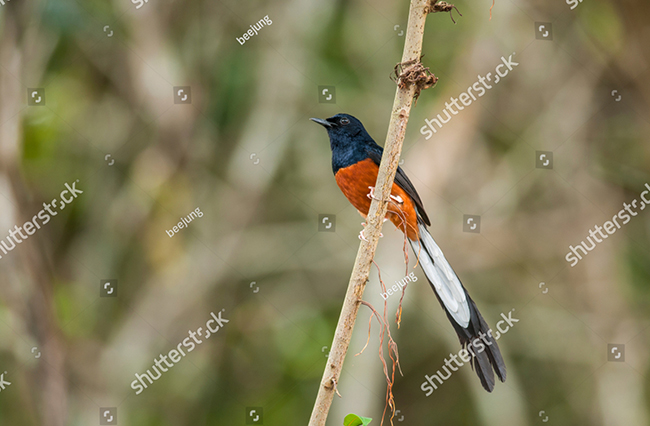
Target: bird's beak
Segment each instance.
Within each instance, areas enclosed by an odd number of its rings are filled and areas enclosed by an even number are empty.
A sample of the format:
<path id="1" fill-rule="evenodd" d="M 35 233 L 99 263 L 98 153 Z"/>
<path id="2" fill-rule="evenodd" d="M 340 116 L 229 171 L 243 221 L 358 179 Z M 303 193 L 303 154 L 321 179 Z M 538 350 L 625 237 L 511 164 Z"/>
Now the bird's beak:
<path id="1" fill-rule="evenodd" d="M 328 129 L 333 127 L 331 123 L 323 119 L 317 118 L 310 118 L 310 120 L 315 122 L 323 126 Z"/>

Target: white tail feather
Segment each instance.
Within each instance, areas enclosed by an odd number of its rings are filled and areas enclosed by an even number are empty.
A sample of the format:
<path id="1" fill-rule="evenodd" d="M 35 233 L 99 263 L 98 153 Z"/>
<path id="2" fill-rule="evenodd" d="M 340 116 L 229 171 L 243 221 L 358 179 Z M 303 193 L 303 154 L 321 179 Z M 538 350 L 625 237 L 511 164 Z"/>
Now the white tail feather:
<path id="1" fill-rule="evenodd" d="M 468 327 L 470 319 L 470 308 L 463 288 L 458 278 L 439 247 L 424 225 L 419 224 L 419 229 L 420 239 L 424 244 L 424 248 L 419 241 L 410 240 L 411 245 L 427 277 L 446 308 L 455 321 L 464 328 Z"/>

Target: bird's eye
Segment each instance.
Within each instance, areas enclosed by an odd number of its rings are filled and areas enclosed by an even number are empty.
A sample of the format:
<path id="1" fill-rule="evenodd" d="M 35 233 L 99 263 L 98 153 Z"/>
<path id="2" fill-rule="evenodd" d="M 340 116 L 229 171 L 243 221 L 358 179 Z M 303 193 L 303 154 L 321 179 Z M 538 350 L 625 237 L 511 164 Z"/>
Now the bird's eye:
<path id="1" fill-rule="evenodd" d="M 342 125 L 347 125 L 351 122 L 350 121 L 348 118 L 344 117 L 340 119 L 339 123 Z"/>

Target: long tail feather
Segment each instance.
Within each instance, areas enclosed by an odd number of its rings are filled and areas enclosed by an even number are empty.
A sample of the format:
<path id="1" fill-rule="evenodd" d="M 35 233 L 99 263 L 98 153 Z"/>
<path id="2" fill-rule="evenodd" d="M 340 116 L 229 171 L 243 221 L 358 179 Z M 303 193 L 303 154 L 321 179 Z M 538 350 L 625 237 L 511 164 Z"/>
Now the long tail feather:
<path id="1" fill-rule="evenodd" d="M 496 341 L 491 334 L 489 327 L 476 306 L 424 224 L 419 224 L 420 241 L 410 240 L 411 245 L 439 302 L 446 312 L 447 316 L 457 333 L 462 347 L 467 349 L 472 355 L 471 365 L 479 377 L 484 388 L 489 392 L 493 391 L 495 384 L 494 372 L 503 383 L 506 378 L 506 368 Z"/>

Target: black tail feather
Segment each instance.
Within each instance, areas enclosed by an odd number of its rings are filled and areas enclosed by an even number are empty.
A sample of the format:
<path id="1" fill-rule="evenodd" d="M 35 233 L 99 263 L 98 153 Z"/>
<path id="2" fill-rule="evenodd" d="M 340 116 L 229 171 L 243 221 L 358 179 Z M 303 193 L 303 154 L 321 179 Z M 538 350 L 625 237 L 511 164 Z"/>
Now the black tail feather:
<path id="1" fill-rule="evenodd" d="M 472 358 L 471 362 L 471 366 L 478 376 L 484 389 L 491 393 L 494 388 L 495 384 L 494 372 L 502 383 L 506 381 L 506 367 L 497 343 L 492 334 L 489 327 L 483 318 L 471 297 L 466 292 L 466 296 L 469 302 L 471 315 L 470 323 L 467 328 L 461 327 L 446 310 L 444 305 L 435 291 L 435 288 L 431 285 L 441 306 L 444 308 L 448 318 L 457 333 L 462 348 L 467 349 Z M 489 344 L 485 344 L 486 340 Z"/>
<path id="2" fill-rule="evenodd" d="M 462 347 L 467 350 L 472 358 L 470 364 L 480 379 L 482 386 L 490 393 L 495 387 L 495 373 L 501 382 L 506 381 L 506 371 L 505 364 L 496 341 L 488 325 L 480 313 L 475 303 L 471 298 L 462 284 L 460 284 L 465 294 L 470 312 L 469 321 L 466 328 L 456 321 L 445 306 L 428 275 L 427 279 L 457 334 Z M 425 244 L 421 241 L 420 247 L 427 253 L 416 253 L 416 255 L 426 255 L 433 260 L 432 256 L 428 252 Z"/>

